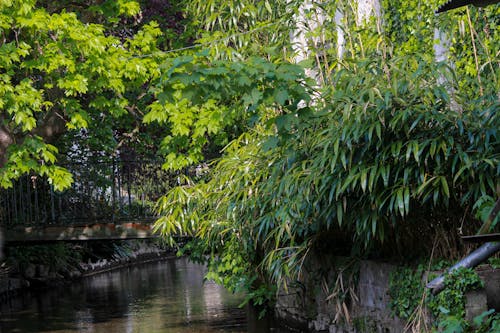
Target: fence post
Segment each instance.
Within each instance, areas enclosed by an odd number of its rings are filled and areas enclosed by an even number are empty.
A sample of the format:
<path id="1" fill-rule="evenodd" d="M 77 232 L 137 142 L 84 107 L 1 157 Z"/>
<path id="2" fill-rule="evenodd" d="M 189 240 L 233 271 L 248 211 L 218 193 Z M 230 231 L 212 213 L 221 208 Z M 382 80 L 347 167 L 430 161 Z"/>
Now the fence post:
<path id="1" fill-rule="evenodd" d="M 15 188 L 17 187 L 13 186 L 12 189 L 13 204 L 14 208 L 14 220 L 11 222 L 18 222 L 18 213 L 17 200 L 17 196 Z"/>
<path id="2" fill-rule="evenodd" d="M 51 207 L 51 223 L 54 224 L 56 223 L 55 210 L 54 194 L 54 190 L 53 185 L 50 185 L 50 189 Z"/>
<path id="3" fill-rule="evenodd" d="M 27 176 L 29 177 L 26 177 L 27 193 L 27 205 L 28 205 L 27 209 L 27 213 L 28 219 L 30 224 L 33 224 L 34 221 L 32 211 L 32 200 L 31 189 L 31 185 L 30 181 L 31 177 Z"/>
<path id="4" fill-rule="evenodd" d="M 128 211 L 128 215 L 131 216 L 131 211 L 132 207 L 131 202 L 131 191 L 130 176 L 130 172 L 131 162 L 127 162 L 129 163 L 127 166 L 127 185 L 128 203 L 129 207 Z"/>
<path id="5" fill-rule="evenodd" d="M 37 180 L 36 176 L 35 178 L 32 178 L 32 179 L 34 190 L 35 216 L 35 223 L 39 223 L 40 221 L 40 212 L 39 208 L 38 191 L 38 187 L 36 182 Z"/>
<path id="6" fill-rule="evenodd" d="M 118 185 L 118 200 L 120 216 L 123 211 L 122 189 L 122 181 L 121 177 L 123 169 L 123 163 L 121 160 L 120 163 L 118 165 L 117 175 Z"/>
<path id="7" fill-rule="evenodd" d="M 112 217 L 111 219 L 113 223 L 115 219 L 116 203 L 116 192 L 115 177 L 116 171 L 115 173 L 116 165 L 115 157 L 113 157 L 112 160 L 112 171 L 111 175 L 112 185 Z"/>

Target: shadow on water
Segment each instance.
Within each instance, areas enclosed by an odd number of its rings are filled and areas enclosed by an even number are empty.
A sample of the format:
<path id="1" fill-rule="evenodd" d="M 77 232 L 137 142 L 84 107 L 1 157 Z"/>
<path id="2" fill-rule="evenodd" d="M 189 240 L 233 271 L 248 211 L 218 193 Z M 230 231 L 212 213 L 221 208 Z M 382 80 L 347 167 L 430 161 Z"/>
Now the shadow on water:
<path id="1" fill-rule="evenodd" d="M 233 295 L 212 282 L 202 282 L 206 269 L 183 258 L 148 264 L 142 265 L 92 276 L 75 283 L 42 291 L 27 293 L 0 306 L 0 333 L 56 332 L 129 333 L 164 333 L 267 332 L 279 332 L 263 321 L 258 321 L 254 315 L 248 316 L 248 309 L 238 308 L 243 296 Z"/>

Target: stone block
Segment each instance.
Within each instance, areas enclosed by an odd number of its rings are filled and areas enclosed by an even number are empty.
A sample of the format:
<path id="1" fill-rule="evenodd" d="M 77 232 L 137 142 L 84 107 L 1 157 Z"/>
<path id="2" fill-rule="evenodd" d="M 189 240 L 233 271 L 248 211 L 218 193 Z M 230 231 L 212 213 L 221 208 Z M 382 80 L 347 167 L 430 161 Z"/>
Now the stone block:
<path id="1" fill-rule="evenodd" d="M 330 322 L 330 318 L 326 315 L 324 314 L 320 314 L 315 318 L 317 319 L 312 322 L 313 325 L 312 325 L 315 331 L 323 331 L 328 330 Z"/>
<path id="2" fill-rule="evenodd" d="M 403 321 L 393 316 L 389 306 L 390 302 L 389 289 L 390 275 L 396 266 L 385 263 L 370 261 L 361 261 L 358 289 L 359 301 L 353 308 L 353 317 L 357 318 L 357 322 L 362 326 L 368 329 L 369 332 L 381 332 L 398 333 L 403 331 L 404 325 Z"/>
<path id="3" fill-rule="evenodd" d="M 361 333 L 361 332 L 356 330 L 352 325 L 348 324 L 344 324 L 340 326 L 336 325 L 330 325 L 328 332 L 329 333 Z"/>
<path id="4" fill-rule="evenodd" d="M 386 312 L 389 316 L 391 311 L 387 308 L 390 300 L 388 294 L 390 274 L 395 268 L 395 266 L 389 264 L 370 261 L 362 261 L 360 267 L 359 290 L 360 307 L 364 307 L 378 309 Z"/>
<path id="5" fill-rule="evenodd" d="M 486 293 L 488 309 L 495 309 L 496 311 L 500 311 L 500 269 L 486 269 L 481 267 L 477 269 L 477 273 L 484 282 L 484 288 Z"/>
<path id="6" fill-rule="evenodd" d="M 466 315 L 465 313 L 466 320 L 471 321 L 473 320 L 473 318 L 488 310 L 487 303 L 487 298 L 485 290 L 476 290 L 468 292 L 465 295 L 466 300 L 465 305 L 465 309 Z"/>

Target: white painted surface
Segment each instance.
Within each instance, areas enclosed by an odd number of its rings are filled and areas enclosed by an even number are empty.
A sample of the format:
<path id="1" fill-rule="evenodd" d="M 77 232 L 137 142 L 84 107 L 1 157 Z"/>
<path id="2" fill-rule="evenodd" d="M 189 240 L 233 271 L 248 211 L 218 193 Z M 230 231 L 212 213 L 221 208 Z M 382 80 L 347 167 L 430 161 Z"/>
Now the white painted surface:
<path id="1" fill-rule="evenodd" d="M 374 15 L 377 19 L 381 19 L 381 9 L 379 0 L 358 0 L 357 12 L 357 16 L 356 21 L 357 25 L 360 26 L 369 20 Z"/>

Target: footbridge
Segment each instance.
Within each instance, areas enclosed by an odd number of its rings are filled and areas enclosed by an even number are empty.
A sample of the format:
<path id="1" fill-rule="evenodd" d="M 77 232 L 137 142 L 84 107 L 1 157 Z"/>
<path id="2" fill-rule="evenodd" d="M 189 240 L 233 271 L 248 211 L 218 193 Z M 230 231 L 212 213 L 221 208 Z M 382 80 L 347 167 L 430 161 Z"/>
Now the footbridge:
<path id="1" fill-rule="evenodd" d="M 119 239 L 152 238 L 159 237 L 152 231 L 155 218 L 154 207 L 156 200 L 179 181 L 180 173 L 172 173 L 162 170 L 160 161 L 147 161 L 119 160 L 111 158 L 101 158 L 99 159 L 89 159 L 76 163 L 69 163 L 65 166 L 73 175 L 74 181 L 71 187 L 63 192 L 56 192 L 47 179 L 34 175 L 24 176 L 10 188 L 0 190 L 0 227 L 3 231 L 5 243 L 16 243 L 62 241 L 113 240 Z"/>

